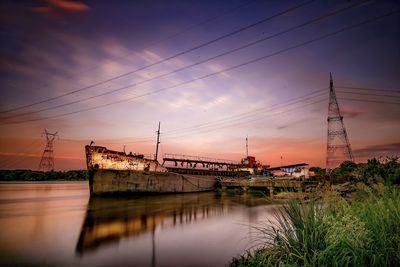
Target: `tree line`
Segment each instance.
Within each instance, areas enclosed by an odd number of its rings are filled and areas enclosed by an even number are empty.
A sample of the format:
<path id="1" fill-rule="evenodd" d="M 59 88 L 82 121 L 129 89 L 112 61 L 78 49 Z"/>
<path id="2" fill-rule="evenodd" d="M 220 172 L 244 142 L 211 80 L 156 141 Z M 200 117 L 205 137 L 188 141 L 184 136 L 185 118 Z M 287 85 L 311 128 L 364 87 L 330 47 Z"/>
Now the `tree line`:
<path id="1" fill-rule="evenodd" d="M 47 172 L 27 170 L 0 170 L 0 181 L 52 181 L 56 180 L 67 181 L 81 181 L 88 180 L 88 174 L 86 170 L 81 170 L 59 171 L 55 171 Z"/>

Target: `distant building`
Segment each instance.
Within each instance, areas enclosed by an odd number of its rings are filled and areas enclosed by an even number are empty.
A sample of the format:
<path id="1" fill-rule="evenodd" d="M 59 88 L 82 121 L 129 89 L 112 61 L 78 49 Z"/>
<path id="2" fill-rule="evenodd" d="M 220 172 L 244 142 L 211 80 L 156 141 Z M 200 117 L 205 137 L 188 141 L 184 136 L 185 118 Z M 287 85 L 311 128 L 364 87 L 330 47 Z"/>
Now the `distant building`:
<path id="1" fill-rule="evenodd" d="M 278 178 L 303 178 L 308 179 L 309 177 L 309 164 L 305 163 L 299 163 L 301 164 L 296 164 L 280 166 L 275 167 L 266 169 L 272 174 L 272 175 Z"/>

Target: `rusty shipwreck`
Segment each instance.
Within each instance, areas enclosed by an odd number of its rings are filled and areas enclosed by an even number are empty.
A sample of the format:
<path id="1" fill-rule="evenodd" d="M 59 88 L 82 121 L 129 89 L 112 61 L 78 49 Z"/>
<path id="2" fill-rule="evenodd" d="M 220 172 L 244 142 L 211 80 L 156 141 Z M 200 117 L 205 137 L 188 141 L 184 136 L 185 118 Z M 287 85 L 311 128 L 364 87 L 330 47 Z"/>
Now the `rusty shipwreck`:
<path id="1" fill-rule="evenodd" d="M 89 183 L 91 195 L 97 195 L 111 193 L 179 193 L 209 191 L 214 190 L 217 182 L 221 177 L 230 177 L 247 176 L 250 172 L 240 169 L 240 162 L 217 160 L 209 158 L 192 157 L 180 155 L 165 155 L 162 165 L 155 159 L 146 158 L 144 155 L 121 152 L 110 150 L 102 146 L 96 146 L 88 145 L 85 147 L 86 153 L 87 166 L 89 174 Z"/>

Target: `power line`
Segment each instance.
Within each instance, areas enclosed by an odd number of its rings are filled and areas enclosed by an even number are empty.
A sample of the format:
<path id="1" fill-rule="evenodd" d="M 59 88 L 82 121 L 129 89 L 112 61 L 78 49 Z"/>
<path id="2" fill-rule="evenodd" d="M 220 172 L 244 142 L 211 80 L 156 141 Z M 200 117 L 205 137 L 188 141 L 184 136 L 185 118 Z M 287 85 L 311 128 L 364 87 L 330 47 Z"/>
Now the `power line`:
<path id="1" fill-rule="evenodd" d="M 313 103 L 301 104 L 303 105 L 282 112 L 274 113 L 266 114 L 268 115 L 262 114 L 262 118 L 256 118 L 249 121 L 249 118 L 260 115 L 262 111 L 263 113 L 275 111 L 288 107 L 292 107 L 293 105 L 308 101 L 317 97 L 321 96 L 320 89 L 310 94 L 306 94 L 304 95 L 282 103 L 275 104 L 269 107 L 264 108 L 242 113 L 234 116 L 230 116 L 223 119 L 218 120 L 206 123 L 204 123 L 192 126 L 168 131 L 163 134 L 170 138 L 178 138 L 189 135 L 193 133 L 197 134 L 199 133 L 213 131 L 228 128 L 234 126 L 242 125 L 261 120 L 267 117 L 288 112 L 300 108 L 305 107 Z M 316 93 L 319 93 L 311 97 L 306 97 Z"/>
<path id="2" fill-rule="evenodd" d="M 172 138 L 177 138 L 183 136 L 189 135 L 193 132 L 198 133 L 201 131 L 207 130 L 207 128 L 216 129 L 221 129 L 238 125 L 240 125 L 261 120 L 267 117 L 285 113 L 289 112 L 293 110 L 301 108 L 326 100 L 327 98 L 322 99 L 315 102 L 303 104 L 300 106 L 296 107 L 276 113 L 270 113 L 265 115 L 266 112 L 270 112 L 275 111 L 288 107 L 292 107 L 293 105 L 308 101 L 323 95 L 318 94 L 317 95 L 303 99 L 300 101 L 292 102 L 294 101 L 289 101 L 268 107 L 267 109 L 259 110 L 255 114 L 251 114 L 244 116 L 242 115 L 251 112 L 247 112 L 215 121 L 200 124 L 189 127 L 172 130 L 164 133 L 164 136 L 177 136 Z M 262 110 L 263 111 L 262 117 L 249 120 L 248 118 L 260 115 Z M 221 127 L 221 124 L 225 124 L 228 123 L 228 124 Z M 324 92 L 325 95 L 328 92 Z M 244 122 L 240 122 L 244 120 Z M 218 128 L 212 128 L 217 127 Z"/>
<path id="3" fill-rule="evenodd" d="M 239 114 L 231 116 L 221 119 L 206 123 L 201 124 L 194 126 L 177 129 L 168 131 L 164 131 L 164 133 L 168 135 L 168 134 L 195 128 L 196 129 L 205 125 L 212 124 L 219 124 L 228 120 L 236 120 L 239 118 L 243 119 L 244 118 L 248 118 L 253 113 L 258 113 L 271 111 L 277 109 L 302 102 L 316 97 L 321 96 L 321 92 L 324 94 L 328 93 L 322 91 L 327 89 L 325 88 L 321 89 L 319 89 L 307 94 L 297 97 L 291 99 L 282 103 L 274 104 L 268 107 L 260 108 L 249 111 Z"/>
<path id="4" fill-rule="evenodd" d="M 240 121 L 244 119 L 243 115 L 250 113 L 255 111 L 247 112 L 233 116 L 218 120 L 206 123 L 196 125 L 189 127 L 182 128 L 168 131 L 164 134 L 170 138 L 174 139 L 182 137 L 193 134 L 193 132 L 200 133 L 206 133 L 212 131 L 218 130 L 240 125 L 246 124 L 264 119 L 270 116 L 274 116 L 290 112 L 308 106 L 320 103 L 327 100 L 327 98 L 323 98 L 309 103 L 303 104 L 299 106 L 276 113 L 270 113 L 259 118 L 248 120 L 241 122 Z M 150 138 L 142 137 L 144 139 L 140 139 L 133 141 L 125 142 L 127 141 L 116 142 L 112 142 L 106 141 L 103 143 L 112 144 L 116 144 L 123 143 L 127 144 L 134 143 L 150 142 L 154 142 L 154 138 Z M 291 106 L 295 103 L 289 103 L 292 101 L 286 101 L 286 102 L 273 105 L 274 108 L 269 108 L 266 112 L 278 110 L 283 108 L 287 106 Z M 309 98 L 302 101 L 307 101 L 323 95 L 319 94 Z M 62 141 L 76 141 L 71 139 L 59 139 Z M 229 124 L 221 126 L 221 123 L 229 123 Z M 366 102 L 363 100 L 356 99 L 356 101 L 361 101 Z M 256 114 L 252 115 L 253 116 L 259 115 L 260 112 Z M 237 117 L 233 121 L 231 117 Z M 320 90 L 318 90 L 313 92 L 314 94 Z M 303 98 L 309 94 L 301 96 Z M 348 100 L 345 98 L 338 98 L 341 99 Z M 283 106 L 278 106 L 278 105 L 286 104 Z M 240 122 L 231 123 L 235 121 L 239 121 Z M 212 125 L 212 124 L 220 123 L 217 125 Z M 256 110 L 260 111 L 263 109 L 258 109 Z M 212 128 L 216 126 L 220 127 Z M 81 140 L 77 141 L 79 142 L 83 141 Z"/>
<path id="5" fill-rule="evenodd" d="M 138 138 L 140 139 L 135 141 L 129 142 L 124 141 L 118 142 L 113 142 L 116 140 L 104 139 L 100 139 L 97 141 L 102 141 L 102 143 L 109 144 L 120 144 L 124 142 L 127 144 L 133 143 L 150 142 L 154 142 L 154 138 L 142 137 L 144 138 Z M 83 139 L 78 140 L 74 139 L 70 139 L 60 138 L 59 141 L 64 142 L 87 143 L 90 141 L 86 140 L 81 140 Z"/>
<path id="6" fill-rule="evenodd" d="M 373 88 L 357 87 L 341 86 L 335 86 L 335 88 L 348 89 L 362 90 L 371 91 L 384 91 L 391 92 L 400 93 L 400 90 L 393 90 L 387 89 Z"/>
<path id="7" fill-rule="evenodd" d="M 66 103 L 30 112 L 22 113 L 6 117 L 0 118 L 5 120 L 7 119 L 29 115 L 31 115 L 45 111 L 51 110 L 75 104 L 99 97 L 107 95 L 126 89 L 133 87 L 164 77 L 168 76 L 187 69 L 207 62 L 227 55 L 252 46 L 290 32 L 309 25 L 314 23 L 339 14 L 350 9 L 360 5 L 365 2 L 361 2 L 347 6 L 343 8 L 328 13 L 295 26 L 284 30 L 279 32 L 246 44 L 236 48 L 227 51 L 209 58 L 166 73 L 162 74 L 140 82 L 131 84 L 102 93 L 73 101 Z"/>
<path id="8" fill-rule="evenodd" d="M 23 162 L 25 162 L 27 158 L 40 158 L 41 155 L 39 154 L 31 154 L 35 152 L 36 151 L 37 153 L 39 149 L 37 144 L 37 146 L 30 147 L 29 149 L 27 148 L 22 152 L 16 153 L 12 155 L 10 155 L 8 159 L 2 162 L 1 163 L 2 168 L 5 168 L 7 165 L 8 167 L 6 168 L 10 168 L 14 166 L 18 165 Z"/>
<path id="9" fill-rule="evenodd" d="M 177 87 L 184 84 L 185 83 L 181 83 L 168 88 L 159 89 L 159 90 L 148 93 L 134 97 L 130 98 L 123 99 L 118 101 L 109 103 L 102 105 L 84 109 L 73 112 L 66 113 L 52 116 L 44 118 L 30 119 L 30 120 L 14 122 L 4 123 L 7 124 L 17 124 L 26 122 L 37 121 L 42 120 L 55 118 L 65 116 L 82 112 L 96 109 L 115 104 L 125 102 L 141 97 L 160 92 L 161 91 Z M 189 80 L 191 81 L 184 82 L 187 83 L 191 82 L 194 80 Z M 320 91 L 324 89 L 320 89 L 319 91 Z M 211 75 L 207 75 L 205 76 L 209 76 Z"/>
<path id="10" fill-rule="evenodd" d="M 245 120 L 247 121 L 233 123 L 225 125 L 215 128 L 207 129 L 203 129 L 199 131 L 196 131 L 196 133 L 207 133 L 212 131 L 224 129 L 234 127 L 251 123 L 263 120 L 268 117 L 273 116 L 280 115 L 282 114 L 291 112 L 300 108 L 304 108 L 304 107 L 316 104 L 323 102 L 327 100 L 327 98 L 323 98 L 325 99 L 320 99 L 320 100 L 305 104 L 301 106 L 296 107 L 286 110 L 276 113 L 268 114 L 261 117 L 250 120 Z M 171 137 L 174 138 L 180 138 L 184 136 L 191 135 L 194 133 L 188 133 L 182 135 Z"/>
<path id="11" fill-rule="evenodd" d="M 163 134 L 168 139 L 174 139 L 184 137 L 190 135 L 202 133 L 206 133 L 214 131 L 228 128 L 240 125 L 242 125 L 262 120 L 269 117 L 283 114 L 288 113 L 301 108 L 327 101 L 327 97 L 323 97 L 325 98 L 321 99 L 295 107 L 275 113 L 270 113 L 266 115 L 261 115 L 263 116 L 255 119 L 242 121 L 244 118 L 238 119 L 237 118 L 238 122 L 233 121 L 224 123 L 230 123 L 225 125 L 218 124 L 220 125 L 211 125 L 198 127 L 196 130 L 193 125 L 192 127 L 194 129 L 184 131 L 181 133 L 175 133 Z M 147 141 L 139 141 L 141 140 L 130 142 L 126 142 L 124 141 L 120 143 L 126 143 L 126 144 L 130 143 L 149 142 L 154 142 L 154 138 Z M 270 111 L 278 110 L 283 107 L 277 107 L 279 108 L 271 109 Z M 252 116 L 259 115 L 260 114 L 256 114 Z M 104 143 L 109 143 L 108 141 Z"/>
<path id="12" fill-rule="evenodd" d="M 189 80 L 167 87 L 159 89 L 146 93 L 136 96 L 100 105 L 75 111 L 51 116 L 33 119 L 7 123 L 8 124 L 16 124 L 43 120 L 56 118 L 79 113 L 101 108 L 133 100 L 134 99 L 159 93 L 163 91 L 178 87 L 187 84 L 200 80 L 202 80 L 219 74 L 243 67 L 244 66 L 261 61 L 266 59 L 297 48 L 316 42 L 330 37 L 352 29 L 369 23 L 374 21 L 388 17 L 399 13 L 400 9 L 394 11 L 386 13 L 382 15 L 374 17 L 352 25 L 344 27 L 338 30 L 320 36 L 312 39 L 284 49 L 279 50 L 276 52 L 260 57 L 244 62 L 240 64 L 229 67 L 219 71 L 215 72 L 193 79 Z"/>
<path id="13" fill-rule="evenodd" d="M 385 97 L 396 98 L 400 98 L 400 95 L 391 95 L 383 94 L 385 95 L 380 94 L 364 93 L 355 92 L 341 91 L 340 90 L 336 92 L 346 94 L 348 94 L 364 96 L 372 96 Z"/>
<path id="14" fill-rule="evenodd" d="M 347 100 L 352 101 L 363 102 L 380 103 L 391 104 L 400 105 L 400 102 L 383 101 L 375 100 L 358 99 L 350 98 L 346 98 L 340 97 L 339 99 Z"/>
<path id="15" fill-rule="evenodd" d="M 230 9 L 226 10 L 219 14 L 193 25 L 189 26 L 181 31 L 172 35 L 154 42 L 146 47 L 142 48 L 141 50 L 151 47 L 168 40 L 173 38 L 200 26 L 208 23 L 219 18 L 236 10 L 250 4 L 251 3 L 256 1 L 254 0 L 250 0 L 241 4 Z"/>
<path id="16" fill-rule="evenodd" d="M 200 26 L 210 23 L 210 22 L 226 15 L 250 4 L 256 0 L 250 0 L 243 3 L 223 11 L 221 13 L 189 26 L 184 29 L 164 38 L 161 38 L 150 43 L 137 49 L 134 49 L 128 53 L 124 53 L 124 55 L 114 56 L 111 58 L 114 60 L 118 60 L 126 58 L 131 52 L 138 52 L 142 50 L 148 49 L 152 47 L 174 38 Z M 80 71 L 80 74 L 95 70 L 101 68 L 97 66 Z M 42 87 L 49 87 L 48 83 L 43 85 L 35 88 L 39 89 Z M 75 75 L 67 75 L 66 77 L 72 78 Z"/>
<path id="17" fill-rule="evenodd" d="M 202 127 L 204 129 L 197 130 L 195 134 L 203 133 L 207 133 L 213 131 L 219 130 L 232 127 L 235 126 L 246 124 L 264 119 L 271 116 L 274 116 L 286 113 L 291 112 L 300 108 L 304 108 L 304 107 L 320 103 L 327 100 L 327 98 L 325 98 L 315 101 L 285 110 L 282 111 L 277 113 L 269 113 L 266 115 L 261 116 L 263 117 L 252 119 L 254 120 L 247 120 L 243 122 L 232 123 L 218 127 L 213 127 L 210 129 L 206 129 L 212 126 Z M 175 135 L 177 134 L 166 134 L 169 135 L 171 136 L 167 138 L 173 139 L 180 138 L 185 136 L 192 135 L 192 131 L 197 129 L 194 129 L 190 131 L 184 131 L 187 133 Z M 12 163 L 10 162 L 1 164 L 1 165 L 6 166 L 6 165 L 11 166 L 16 164 L 22 162 L 21 158 L 17 159 L 14 159 Z M 67 139 L 59 139 L 62 141 L 75 141 L 77 140 Z M 269 110 L 277 110 L 283 108 L 281 107 L 277 107 Z M 288 102 L 286 106 L 293 106 L 293 103 L 289 104 Z M 153 137 L 150 141 L 150 142 L 154 142 Z M 38 141 L 36 140 L 31 144 L 31 145 Z M 134 142 L 123 142 L 126 143 L 132 143 Z M 135 141 L 134 143 L 139 142 L 141 141 Z M 79 140 L 80 143 L 83 140 Z M 259 114 L 254 114 L 257 115 Z M 110 142 L 105 142 L 108 143 Z M 40 155 L 35 155 L 38 156 Z"/>
<path id="18" fill-rule="evenodd" d="M 326 88 L 322 88 L 311 92 L 298 97 L 293 98 L 287 101 L 275 104 L 268 107 L 260 108 L 238 114 L 221 119 L 195 125 L 188 127 L 171 130 L 164 133 L 164 135 L 171 136 L 178 134 L 190 132 L 201 129 L 202 130 L 209 127 L 220 126 L 224 123 L 231 123 L 235 121 L 240 121 L 252 117 L 259 115 L 262 112 L 268 112 L 277 110 L 314 99 L 314 98 L 322 96 L 327 93 Z M 108 141 L 102 142 L 107 144 L 134 143 L 150 142 L 154 142 L 154 137 L 152 138 L 145 136 L 135 141 L 129 142 L 124 141 L 118 142 L 110 142 Z M 291 110 L 286 110 L 277 114 L 285 113 Z M 70 139 L 62 139 L 60 140 L 75 141 Z M 302 106 L 307 106 L 313 103 L 309 103 Z M 265 117 L 276 114 L 270 114 L 266 116 L 262 115 Z M 297 109 L 303 107 L 301 106 L 294 108 Z M 251 122 L 250 120 L 245 122 Z"/>
<path id="19" fill-rule="evenodd" d="M 314 94 L 314 96 L 306 98 L 301 101 L 296 101 L 296 103 L 300 103 L 304 101 L 308 101 L 314 98 L 321 96 L 323 96 L 319 93 L 327 88 L 323 88 L 290 100 L 285 102 L 272 105 L 271 107 L 258 109 L 231 116 L 221 119 L 188 127 L 182 128 L 166 131 L 164 135 L 168 136 L 172 136 L 173 139 L 178 138 L 192 134 L 194 132 L 198 133 L 203 132 L 207 132 L 245 124 L 261 120 L 267 117 L 279 115 L 311 105 L 319 103 L 328 100 L 325 98 L 309 103 L 276 113 L 264 115 L 260 118 L 256 118 L 251 120 L 247 120 L 243 122 L 240 121 L 247 118 L 259 115 L 261 111 L 268 112 L 278 110 L 294 104 L 293 100 L 302 100 L 300 99 Z M 141 137 L 144 138 L 134 141 L 128 142 L 124 141 L 124 143 L 154 142 L 153 138 L 144 139 L 147 137 Z M 351 99 L 352 100 L 364 102 L 370 102 L 369 100 Z M 393 102 L 377 101 L 373 102 L 386 103 L 391 103 Z M 340 98 L 338 99 L 349 100 L 346 98 Z M 225 123 L 230 123 L 222 126 L 220 125 Z M 104 142 L 112 144 L 114 142 Z M 216 126 L 220 126 L 216 128 L 211 128 Z M 239 121 L 240 122 L 232 123 L 235 121 Z M 257 114 L 250 114 L 255 113 Z"/>
<path id="20" fill-rule="evenodd" d="M 247 120 L 243 122 L 238 122 L 229 124 L 214 128 L 208 129 L 206 129 L 196 130 L 195 134 L 202 133 L 207 133 L 212 131 L 224 129 L 232 127 L 246 124 L 262 120 L 270 116 L 274 116 L 290 112 L 296 110 L 300 108 L 304 108 L 304 107 L 327 101 L 327 97 L 319 100 L 309 103 L 286 110 L 276 113 L 264 115 L 261 117 L 250 120 Z M 192 130 L 191 132 L 176 136 L 170 137 L 171 139 L 180 138 L 189 135 L 193 135 Z"/>
<path id="21" fill-rule="evenodd" d="M 4 166 L 2 167 L 9 166 L 13 166 L 17 161 L 18 163 L 23 160 L 24 160 L 24 156 L 31 153 L 35 150 L 38 150 L 39 148 L 39 143 L 41 143 L 41 141 L 40 139 L 36 139 L 27 145 L 21 150 L 19 152 L 15 153 L 6 159 L 0 162 L 0 166 Z M 17 158 L 12 158 L 12 156 L 16 157 Z"/>
<path id="22" fill-rule="evenodd" d="M 136 69 L 122 74 L 96 83 L 88 86 L 83 87 L 61 95 L 49 98 L 26 105 L 21 106 L 3 111 L 0 111 L 0 113 L 6 113 L 18 110 L 36 105 L 51 101 L 79 92 L 98 86 L 126 76 L 165 62 L 180 56 L 194 51 L 200 48 L 204 47 L 221 40 L 239 33 L 273 19 L 277 17 L 281 16 L 295 10 L 307 5 L 315 0 L 310 0 L 303 3 L 265 18 L 256 22 L 243 27 L 233 31 L 211 40 L 201 44 L 168 57 Z"/>
<path id="23" fill-rule="evenodd" d="M 238 119 L 227 122 L 221 124 L 215 125 L 211 125 L 199 127 L 198 129 L 193 129 L 182 133 L 166 134 L 167 138 L 169 136 L 174 136 L 169 138 L 179 138 L 184 136 L 213 131 L 223 129 L 234 127 L 259 121 L 269 117 L 278 115 L 293 111 L 294 110 L 301 108 L 324 101 L 326 101 L 326 98 L 316 101 L 311 103 L 303 104 L 302 106 L 298 106 L 291 109 L 281 111 L 281 112 L 267 114 L 267 115 L 263 114 L 261 117 L 257 117 L 252 119 Z M 261 114 L 256 114 L 252 116 L 256 116 Z"/>

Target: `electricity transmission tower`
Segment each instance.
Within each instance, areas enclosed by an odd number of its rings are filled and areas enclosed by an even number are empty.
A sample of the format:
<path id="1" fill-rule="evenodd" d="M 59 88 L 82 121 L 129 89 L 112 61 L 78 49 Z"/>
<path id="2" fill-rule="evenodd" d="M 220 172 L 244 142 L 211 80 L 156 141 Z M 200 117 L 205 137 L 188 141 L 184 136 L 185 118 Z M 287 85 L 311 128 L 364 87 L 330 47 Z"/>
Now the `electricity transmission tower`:
<path id="1" fill-rule="evenodd" d="M 326 173 L 329 174 L 332 170 L 334 168 L 344 161 L 354 161 L 351 148 L 343 121 L 343 116 L 341 115 L 335 92 L 333 84 L 332 76 L 330 72 L 330 92 L 329 101 L 328 116 L 327 121 L 328 121 L 327 144 Z"/>
<path id="2" fill-rule="evenodd" d="M 54 162 L 53 147 L 53 143 L 54 139 L 58 136 L 57 132 L 53 133 L 49 133 L 46 129 L 45 131 L 42 135 L 42 137 L 45 133 L 46 137 L 46 146 L 43 153 L 41 160 L 39 164 L 39 170 L 46 171 L 53 171 L 54 169 Z"/>

